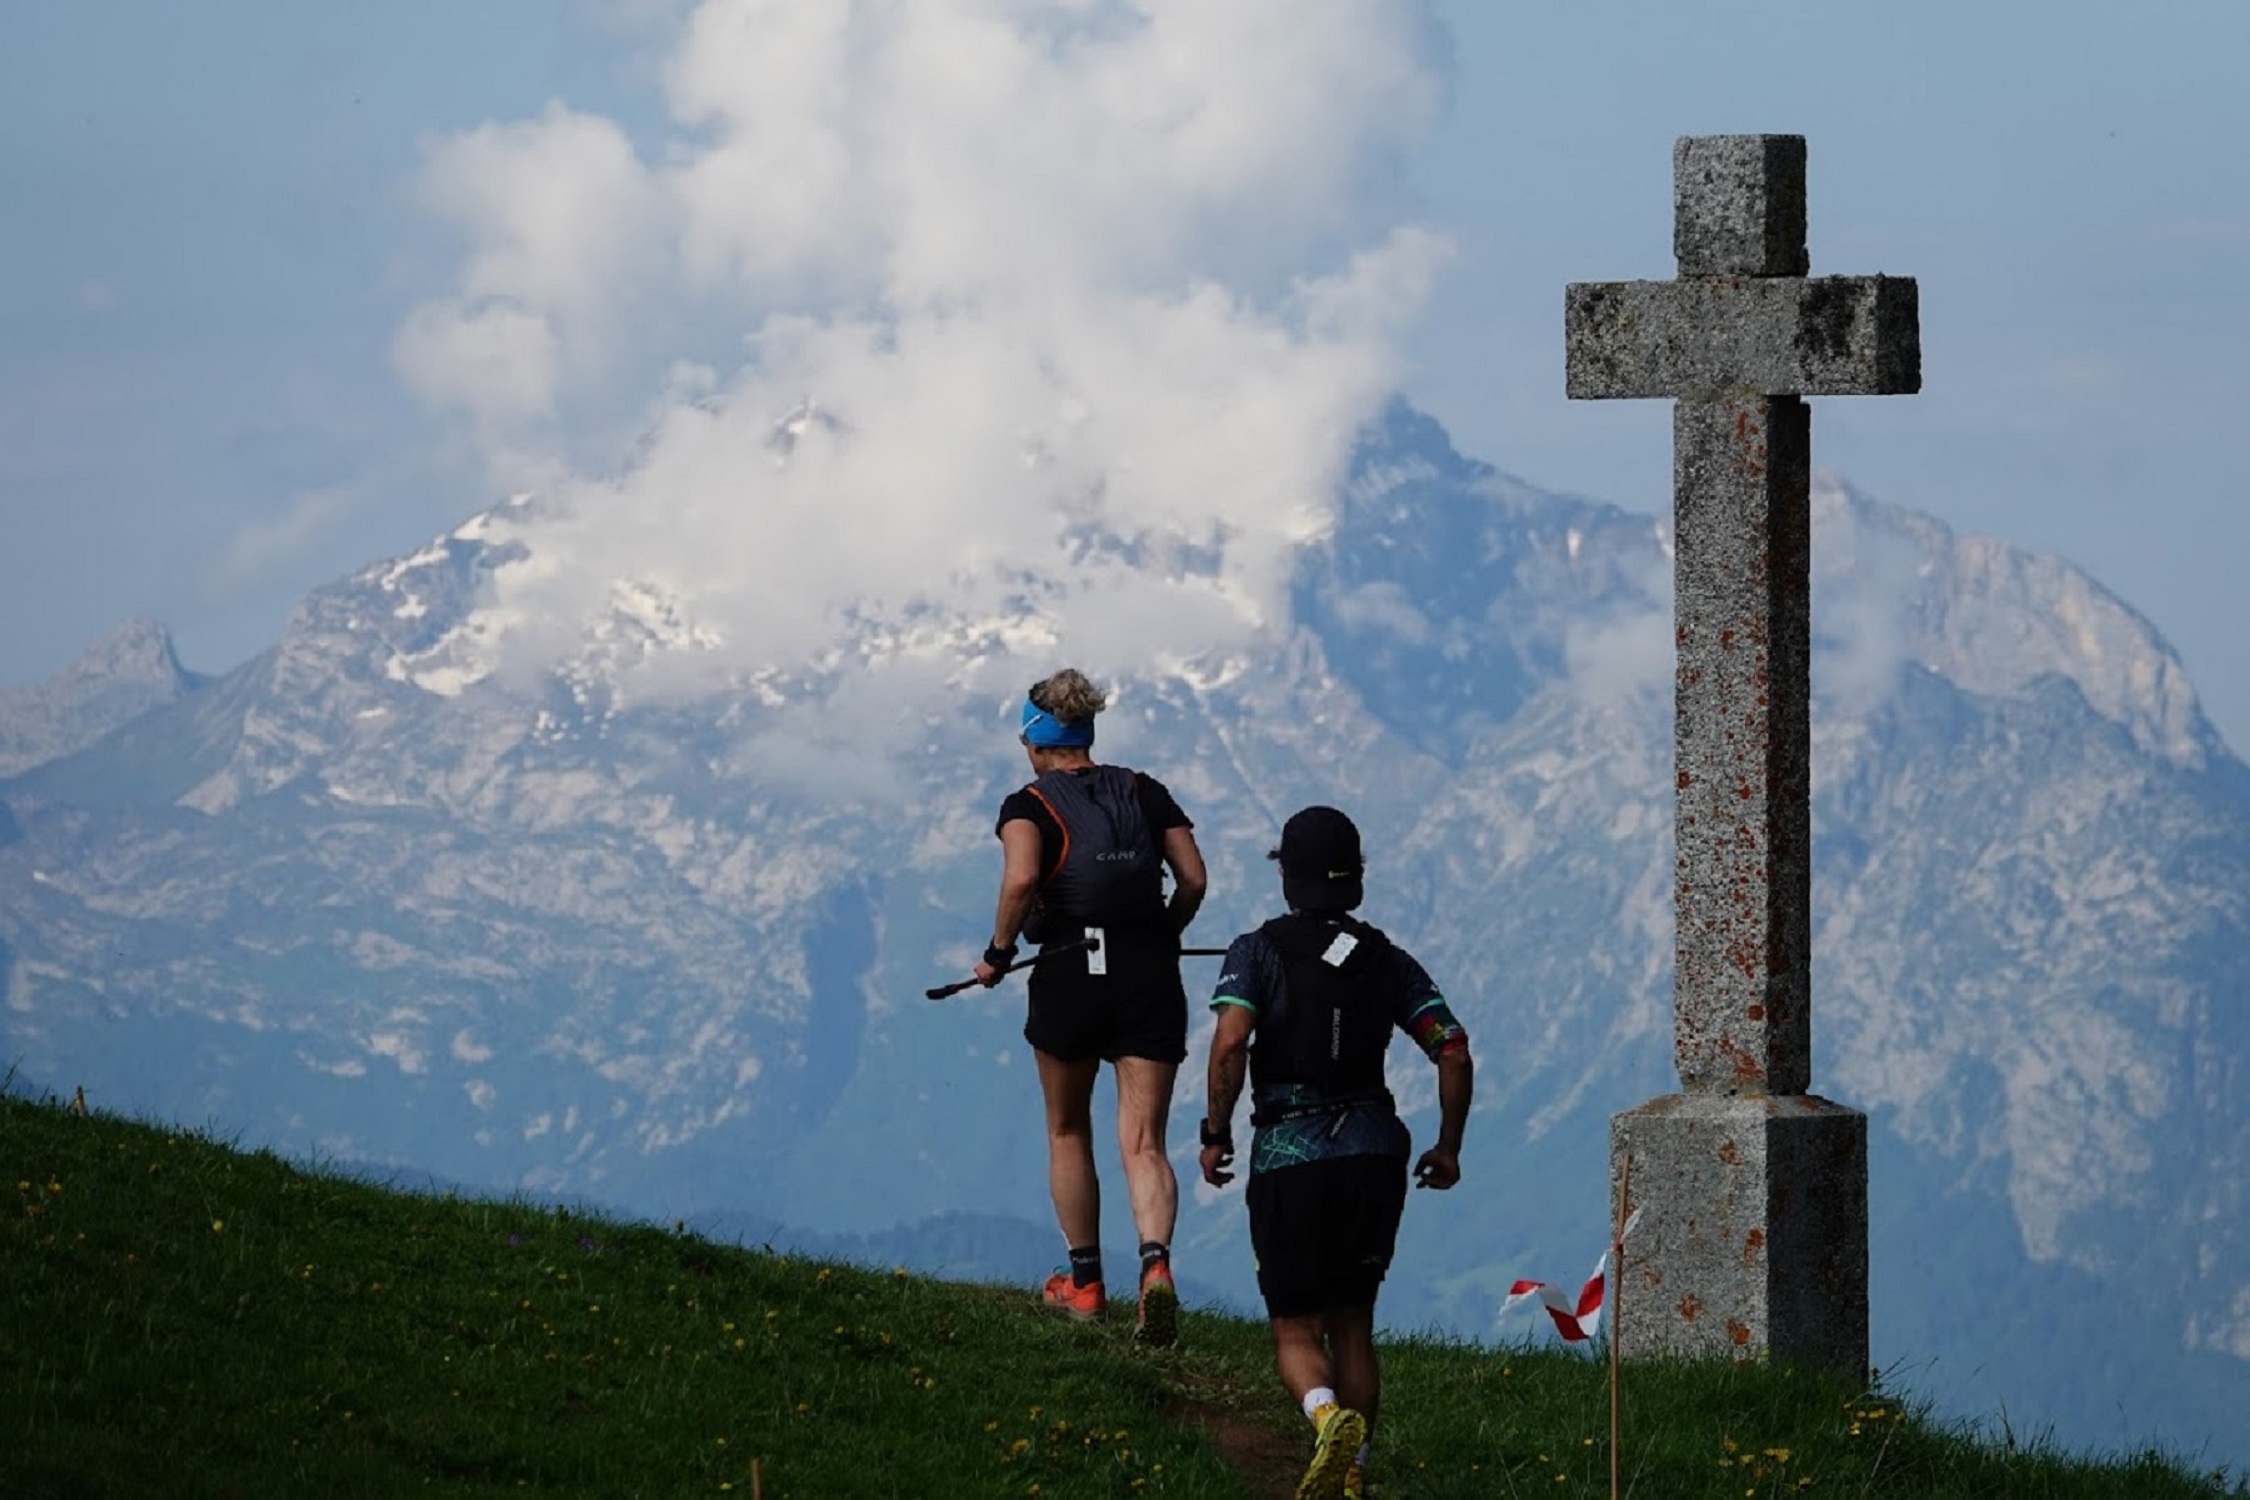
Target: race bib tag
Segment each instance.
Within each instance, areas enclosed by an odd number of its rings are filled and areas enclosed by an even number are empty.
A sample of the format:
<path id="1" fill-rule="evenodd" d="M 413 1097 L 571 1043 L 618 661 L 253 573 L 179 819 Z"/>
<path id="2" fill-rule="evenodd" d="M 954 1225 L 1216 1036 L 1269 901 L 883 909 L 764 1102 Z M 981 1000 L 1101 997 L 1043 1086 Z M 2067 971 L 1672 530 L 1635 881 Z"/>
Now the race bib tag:
<path id="1" fill-rule="evenodd" d="M 1091 976 L 1106 976 L 1106 955 L 1103 928 L 1089 926 L 1084 929 L 1086 937 L 1091 940 L 1092 945 L 1087 951 L 1087 973 Z"/>
<path id="2" fill-rule="evenodd" d="M 1356 936 L 1348 932 L 1340 932 L 1327 948 L 1322 955 L 1322 961 L 1331 966 L 1340 968 L 1359 943 Z"/>

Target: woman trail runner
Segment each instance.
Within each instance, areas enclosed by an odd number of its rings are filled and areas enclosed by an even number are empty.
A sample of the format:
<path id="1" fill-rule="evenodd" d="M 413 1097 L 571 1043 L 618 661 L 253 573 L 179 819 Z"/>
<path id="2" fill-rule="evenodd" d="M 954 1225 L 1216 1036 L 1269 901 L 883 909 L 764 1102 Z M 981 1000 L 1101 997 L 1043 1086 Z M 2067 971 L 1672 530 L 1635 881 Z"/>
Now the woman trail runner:
<path id="1" fill-rule="evenodd" d="M 1034 1050 L 1045 1106 L 1051 1195 L 1070 1261 L 1042 1287 L 1043 1301 L 1079 1319 L 1100 1317 L 1107 1306 L 1099 1237 L 1100 1187 L 1092 1150 L 1091 1095 L 1103 1061 L 1111 1063 L 1117 1088 L 1119 1145 L 1141 1252 L 1135 1340 L 1161 1348 L 1176 1342 L 1178 1301 L 1169 1261 L 1179 1190 L 1166 1151 L 1166 1122 L 1179 1065 L 1186 1056 L 1187 1002 L 1179 971 L 1180 935 L 1204 899 L 1208 879 L 1190 820 L 1155 777 L 1091 759 L 1095 718 L 1107 700 L 1081 672 L 1067 668 L 1033 685 L 1022 708 L 1020 734 L 1035 779 L 1003 800 L 997 822 L 1003 867 L 992 937 L 974 977 L 989 987 L 1015 959 L 1019 935 L 1053 951 L 1030 968 L 1026 1039 Z M 1173 879 L 1168 900 L 1162 883 L 1166 869 Z"/>

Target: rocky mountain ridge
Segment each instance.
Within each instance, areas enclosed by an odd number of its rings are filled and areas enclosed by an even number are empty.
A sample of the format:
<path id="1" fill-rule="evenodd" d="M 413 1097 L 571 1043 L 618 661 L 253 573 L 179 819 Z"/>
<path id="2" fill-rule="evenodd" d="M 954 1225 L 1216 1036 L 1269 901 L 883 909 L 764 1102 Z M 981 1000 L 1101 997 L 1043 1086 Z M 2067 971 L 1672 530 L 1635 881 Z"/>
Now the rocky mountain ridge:
<path id="1" fill-rule="evenodd" d="M 1022 774 L 998 696 L 944 688 L 954 655 L 1052 667 L 1030 622 L 951 622 L 921 646 L 868 632 L 702 700 L 648 691 L 648 665 L 700 650 L 693 614 L 648 580 L 628 580 L 540 674 L 496 656 L 489 576 L 548 545 L 536 503 L 518 500 L 306 598 L 272 652 L 0 783 L 0 1041 L 32 1077 L 293 1148 L 391 1167 L 915 1254 L 919 1223 L 1022 1224 L 1034 1257 L 1047 1233 L 1032 1089 L 1009 990 L 930 1007 L 920 989 L 967 967 L 990 911 L 992 809 Z M 2150 1402 L 2133 1435 L 2250 1397 L 2250 1111 L 2246 1111 L 2250 775 L 2204 723 L 2179 664 L 2147 621 L 2078 572 L 1822 482 L 1815 496 L 1815 1087 L 1871 1114 L 1878 1356 L 1938 1360 L 1924 1383 L 1969 1403 L 2001 1388 L 2012 1412 L 2115 1427 L 2118 1401 Z M 1254 651 L 1122 670 L 1102 754 L 1160 773 L 1196 818 L 1217 893 L 1191 937 L 1215 944 L 1273 907 L 1265 850 L 1289 809 L 1317 799 L 1349 806 L 1370 834 L 1371 916 L 1422 955 L 1472 1027 L 1482 1068 L 1467 1190 L 1410 1216 L 1387 1314 L 1484 1336 L 1507 1279 L 1572 1273 L 1601 1234 L 1606 1115 L 1670 1088 L 1670 569 L 1665 523 L 1531 487 L 1454 453 L 1435 422 L 1400 406 L 1365 441 L 1329 534 L 1301 554 L 1289 621 Z M 896 693 L 895 727 L 841 778 L 773 756 L 825 704 L 854 693 Z M 1182 1264 L 1212 1292 L 1248 1300 L 1239 1204 L 1197 1191 L 1182 1215 Z M 1394 1055 L 1393 1087 L 1424 1130 L 1433 1096 L 1420 1059 Z M 2119 1285 L 2151 1299 L 2128 1335 L 2112 1320 Z"/>
<path id="2" fill-rule="evenodd" d="M 47 682 L 25 687 L 0 687 L 0 779 L 81 750 L 142 713 L 194 691 L 203 681 L 180 665 L 168 632 L 154 622 L 135 618 L 107 633 Z"/>

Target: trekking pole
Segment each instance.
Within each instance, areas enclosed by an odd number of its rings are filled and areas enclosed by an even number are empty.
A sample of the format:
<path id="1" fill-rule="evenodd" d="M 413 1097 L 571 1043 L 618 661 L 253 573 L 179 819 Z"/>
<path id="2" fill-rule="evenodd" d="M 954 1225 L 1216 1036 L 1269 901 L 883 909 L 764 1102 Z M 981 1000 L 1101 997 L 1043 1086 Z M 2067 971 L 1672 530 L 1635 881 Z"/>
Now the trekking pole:
<path id="1" fill-rule="evenodd" d="M 998 972 L 1004 975 L 1036 963 L 1053 954 L 1085 949 L 1090 952 L 1099 948 L 1099 940 L 1085 938 L 1051 947 L 1029 957 L 1020 959 Z M 973 978 L 927 990 L 926 997 L 932 1000 L 942 999 L 978 985 L 979 981 Z M 1228 950 L 1224 948 L 1184 948 L 1179 951 L 1182 957 L 1224 956 Z"/>
<path id="2" fill-rule="evenodd" d="M 1088 937 L 1047 947 L 1032 955 L 1017 959 L 998 971 L 1001 976 L 1029 967 L 1058 954 L 1082 950 L 1097 951 L 1100 945 L 1100 939 Z M 926 997 L 931 1000 L 940 1000 L 971 988 L 980 987 L 981 981 L 973 977 L 926 990 Z"/>

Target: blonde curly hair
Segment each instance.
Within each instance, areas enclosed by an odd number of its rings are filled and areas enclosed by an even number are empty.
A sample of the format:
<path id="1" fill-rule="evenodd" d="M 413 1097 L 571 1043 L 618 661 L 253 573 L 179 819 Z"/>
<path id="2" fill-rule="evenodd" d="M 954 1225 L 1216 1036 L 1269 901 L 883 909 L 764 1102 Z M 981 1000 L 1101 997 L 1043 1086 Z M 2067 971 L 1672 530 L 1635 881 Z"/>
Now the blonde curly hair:
<path id="1" fill-rule="evenodd" d="M 1107 696 L 1076 668 L 1064 668 L 1035 684 L 1028 694 L 1032 702 L 1060 723 L 1075 724 L 1089 721 L 1107 707 Z"/>

